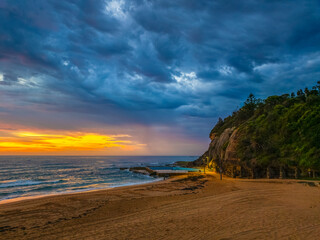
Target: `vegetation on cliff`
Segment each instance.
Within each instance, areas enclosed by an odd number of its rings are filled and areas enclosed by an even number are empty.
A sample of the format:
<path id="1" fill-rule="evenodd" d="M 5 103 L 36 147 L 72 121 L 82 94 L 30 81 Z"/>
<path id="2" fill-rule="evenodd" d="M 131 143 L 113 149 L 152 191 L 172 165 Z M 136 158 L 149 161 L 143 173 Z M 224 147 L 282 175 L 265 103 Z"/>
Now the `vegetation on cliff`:
<path id="1" fill-rule="evenodd" d="M 255 98 L 251 93 L 243 106 L 236 112 L 222 120 L 221 117 L 210 133 L 211 143 L 209 149 L 195 164 L 199 165 L 205 161 L 220 161 L 222 157 L 227 162 L 226 152 L 227 148 L 233 148 L 239 163 L 250 168 L 254 167 L 267 168 L 271 166 L 276 167 L 295 167 L 307 171 L 307 169 L 320 170 L 320 81 L 312 89 L 298 90 L 297 93 L 285 94 L 278 96 L 271 96 L 263 100 Z M 236 139 L 231 145 L 228 139 L 223 141 L 223 147 L 217 148 L 220 143 L 216 141 L 227 131 L 228 129 L 230 139 Z"/>

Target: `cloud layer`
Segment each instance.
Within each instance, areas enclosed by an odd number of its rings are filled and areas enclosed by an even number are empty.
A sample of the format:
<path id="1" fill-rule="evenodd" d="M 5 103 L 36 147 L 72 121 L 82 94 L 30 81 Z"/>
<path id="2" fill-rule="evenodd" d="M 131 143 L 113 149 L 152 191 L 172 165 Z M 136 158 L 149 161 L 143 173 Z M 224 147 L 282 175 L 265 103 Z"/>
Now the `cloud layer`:
<path id="1" fill-rule="evenodd" d="M 24 126 L 50 129 L 91 128 L 98 126 L 111 131 L 142 126 L 152 129 L 152 134 L 173 134 L 190 139 L 189 145 L 196 139 L 199 146 L 205 146 L 208 133 L 218 116 L 225 116 L 237 108 L 250 92 L 262 97 L 274 94 L 279 94 L 308 86 L 320 79 L 320 5 L 319 1 L 223 1 L 160 0 L 148 1 L 103 0 L 89 1 L 79 0 L 59 1 L 49 0 L 19 1 L 1 0 L 0 5 L 0 113 L 1 121 Z"/>

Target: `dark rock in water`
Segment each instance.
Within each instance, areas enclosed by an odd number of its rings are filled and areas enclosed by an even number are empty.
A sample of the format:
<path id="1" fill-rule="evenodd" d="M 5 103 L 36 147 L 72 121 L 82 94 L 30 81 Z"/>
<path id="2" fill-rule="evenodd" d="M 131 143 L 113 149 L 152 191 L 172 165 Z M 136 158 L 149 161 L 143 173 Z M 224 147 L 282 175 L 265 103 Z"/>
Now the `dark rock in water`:
<path id="1" fill-rule="evenodd" d="M 128 170 L 135 173 L 145 174 L 143 175 L 149 175 L 153 173 L 154 171 L 152 170 L 148 167 L 132 167 Z"/>
<path id="2" fill-rule="evenodd" d="M 123 167 L 121 167 L 120 170 L 127 170 L 129 168 Z"/>
<path id="3" fill-rule="evenodd" d="M 157 176 L 156 172 L 152 172 L 151 174 L 150 172 L 150 176 L 155 177 Z"/>
<path id="4" fill-rule="evenodd" d="M 132 167 L 128 169 L 131 171 L 138 170 L 145 170 L 148 168 L 144 167 Z"/>
<path id="5" fill-rule="evenodd" d="M 170 165 L 174 166 L 185 167 L 190 167 L 191 166 L 192 168 L 193 163 L 188 161 L 178 161 L 173 164 Z"/>

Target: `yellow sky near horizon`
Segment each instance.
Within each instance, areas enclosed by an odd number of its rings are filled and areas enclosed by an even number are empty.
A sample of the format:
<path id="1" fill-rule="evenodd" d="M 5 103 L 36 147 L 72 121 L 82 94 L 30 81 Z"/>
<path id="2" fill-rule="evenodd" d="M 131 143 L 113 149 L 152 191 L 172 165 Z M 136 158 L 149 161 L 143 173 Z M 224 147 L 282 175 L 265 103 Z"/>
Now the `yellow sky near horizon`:
<path id="1" fill-rule="evenodd" d="M 87 132 L 51 132 L 23 131 L 15 130 L 13 131 L 0 131 L 0 155 L 22 154 L 25 155 L 32 154 L 69 155 L 81 155 L 85 154 L 92 155 L 109 155 L 121 153 L 124 154 L 132 152 L 143 151 L 146 145 L 141 143 L 135 142 L 130 135 L 109 135 Z"/>

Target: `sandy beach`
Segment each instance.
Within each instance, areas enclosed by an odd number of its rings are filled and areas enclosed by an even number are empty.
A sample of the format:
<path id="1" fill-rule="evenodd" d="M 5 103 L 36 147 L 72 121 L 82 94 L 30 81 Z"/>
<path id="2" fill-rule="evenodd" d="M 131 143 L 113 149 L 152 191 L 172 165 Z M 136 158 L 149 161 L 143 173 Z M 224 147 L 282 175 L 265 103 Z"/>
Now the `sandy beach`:
<path id="1" fill-rule="evenodd" d="M 216 176 L 207 176 L 206 178 L 196 179 L 177 178 L 148 184 L 82 193 L 46 197 L 2 204 L 0 206 L 0 239 L 318 239 L 320 234 L 320 187 L 314 186 L 294 180 L 254 180 L 225 178 L 221 181 Z"/>

